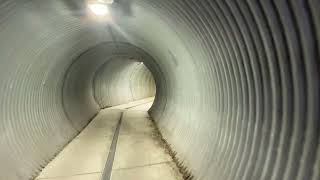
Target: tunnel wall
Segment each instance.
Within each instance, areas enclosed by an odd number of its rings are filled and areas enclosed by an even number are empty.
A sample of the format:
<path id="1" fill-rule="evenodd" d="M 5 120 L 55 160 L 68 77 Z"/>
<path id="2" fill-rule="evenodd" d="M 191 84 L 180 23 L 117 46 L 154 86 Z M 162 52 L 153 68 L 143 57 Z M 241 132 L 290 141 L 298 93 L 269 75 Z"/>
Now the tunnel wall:
<path id="1" fill-rule="evenodd" d="M 27 1 L 3 0 L 0 6 L 0 117 L 0 179 L 20 180 L 32 177 L 87 123 L 99 106 L 93 102 L 89 81 L 96 69 L 90 62 L 82 63 L 73 70 L 69 71 L 76 59 L 80 58 L 82 54 L 104 42 L 113 42 L 114 51 L 141 59 L 154 76 L 157 89 L 155 101 L 150 111 L 151 116 L 155 119 L 164 137 L 176 152 L 179 159 L 197 179 L 205 180 L 244 179 L 286 180 L 303 179 L 318 180 L 320 176 L 320 125 L 319 52 L 320 26 L 319 1 L 313 0 L 266 1 L 250 0 L 237 1 L 233 0 L 149 0 L 115 1 L 111 8 L 112 19 L 109 30 L 85 11 L 83 1 L 61 1 L 37 0 Z M 103 58 L 113 57 L 113 53 L 106 53 Z M 90 60 L 100 56 L 93 54 Z M 79 92 L 71 94 L 77 88 Z"/>
<path id="2" fill-rule="evenodd" d="M 150 56 L 142 50 L 129 44 L 117 44 L 117 51 L 114 44 L 105 43 L 112 41 L 112 37 L 105 25 L 95 24 L 91 20 L 71 11 L 73 7 L 63 1 L 14 1 L 8 0 L 0 2 L 0 64 L 0 166 L 0 179 L 13 180 L 32 179 L 69 141 L 73 139 L 100 109 L 98 105 L 91 97 L 93 84 L 90 79 L 99 65 L 104 63 L 109 58 L 115 56 L 125 56 L 129 54 L 137 59 L 149 60 L 145 64 L 150 67 L 154 62 Z M 157 74 L 157 70 L 152 72 Z"/>
<path id="3" fill-rule="evenodd" d="M 123 59 L 123 57 L 118 57 L 117 59 L 113 59 L 103 65 L 96 73 L 94 81 L 95 99 L 102 109 L 103 108 L 123 104 L 137 100 L 149 97 L 155 96 L 155 83 L 152 75 L 148 69 L 142 63 L 132 59 Z"/>
<path id="4" fill-rule="evenodd" d="M 178 158 L 194 175 L 195 179 L 286 179 L 318 179 L 320 175 L 319 135 L 320 131 L 319 110 L 319 14 L 316 7 L 320 7 L 318 1 L 260 1 L 254 0 L 242 1 L 224 0 L 179 1 L 157 1 L 132 1 L 126 4 L 122 14 L 117 16 L 115 21 L 124 34 L 155 57 L 164 73 L 166 89 L 166 100 L 164 108 L 158 108 L 155 104 L 150 111 L 151 116 L 156 120 L 165 138 L 177 153 Z M 122 11 L 121 6 L 117 11 Z"/>
<path id="5" fill-rule="evenodd" d="M 132 99 L 129 101 L 134 101 L 149 97 L 154 97 L 156 94 L 156 88 L 155 84 L 154 79 L 151 72 L 148 69 L 143 63 L 144 62 L 138 62 L 138 64 L 136 64 L 136 67 L 132 73 L 130 79 L 130 86 L 132 95 Z"/>
<path id="6" fill-rule="evenodd" d="M 0 27 L 0 106 L 0 179 L 11 180 L 32 179 L 42 167 L 46 165 L 62 147 L 77 134 L 77 130 L 65 115 L 62 102 L 62 90 L 64 75 L 72 60 L 79 54 L 98 42 L 97 39 L 106 39 L 95 33 L 92 34 L 90 28 L 79 28 L 80 21 L 72 17 L 68 17 L 62 18 L 61 11 L 66 10 L 58 3 L 51 2 L 35 4 L 31 3 L 20 4 L 14 1 L 1 1 L 0 10 L 1 14 Z M 61 26 L 61 22 L 65 23 L 69 26 Z"/>

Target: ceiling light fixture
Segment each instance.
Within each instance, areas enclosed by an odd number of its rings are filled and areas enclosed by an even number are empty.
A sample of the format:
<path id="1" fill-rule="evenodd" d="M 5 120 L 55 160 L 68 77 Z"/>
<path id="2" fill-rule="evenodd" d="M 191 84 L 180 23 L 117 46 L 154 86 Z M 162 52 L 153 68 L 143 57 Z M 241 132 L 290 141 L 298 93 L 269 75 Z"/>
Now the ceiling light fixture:
<path id="1" fill-rule="evenodd" d="M 107 5 L 102 3 L 96 2 L 97 3 L 92 3 L 88 4 L 88 7 L 95 15 L 100 16 L 107 16 L 105 15 L 109 14 L 109 9 Z"/>

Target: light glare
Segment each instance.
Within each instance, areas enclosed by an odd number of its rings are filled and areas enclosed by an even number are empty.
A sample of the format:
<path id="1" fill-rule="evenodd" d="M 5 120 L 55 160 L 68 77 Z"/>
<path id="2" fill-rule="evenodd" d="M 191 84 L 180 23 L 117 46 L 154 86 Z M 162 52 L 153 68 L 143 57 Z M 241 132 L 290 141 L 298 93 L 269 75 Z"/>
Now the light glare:
<path id="1" fill-rule="evenodd" d="M 115 1 L 113 0 L 98 0 L 98 2 L 103 3 L 111 4 Z"/>
<path id="2" fill-rule="evenodd" d="M 99 3 L 92 3 L 94 4 L 89 4 L 88 6 L 91 11 L 96 15 L 100 16 L 104 16 L 108 14 L 109 14 L 109 10 L 107 5 Z"/>

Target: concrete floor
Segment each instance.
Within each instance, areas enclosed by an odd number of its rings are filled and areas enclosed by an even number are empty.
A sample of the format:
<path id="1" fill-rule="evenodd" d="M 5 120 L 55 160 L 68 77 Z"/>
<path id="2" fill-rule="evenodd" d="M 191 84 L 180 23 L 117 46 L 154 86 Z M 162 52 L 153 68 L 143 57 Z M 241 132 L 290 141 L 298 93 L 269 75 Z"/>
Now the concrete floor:
<path id="1" fill-rule="evenodd" d="M 143 100 L 102 110 L 84 130 L 72 141 L 45 167 L 36 180 L 44 179 L 53 180 L 100 180 L 105 167 L 115 130 L 123 112 L 122 121 L 120 128 L 111 175 L 111 180 L 183 180 L 171 158 L 166 151 L 161 145 L 160 141 L 153 135 L 155 134 L 153 125 L 149 118 L 147 111 L 152 104 L 153 98 L 149 98 Z"/>

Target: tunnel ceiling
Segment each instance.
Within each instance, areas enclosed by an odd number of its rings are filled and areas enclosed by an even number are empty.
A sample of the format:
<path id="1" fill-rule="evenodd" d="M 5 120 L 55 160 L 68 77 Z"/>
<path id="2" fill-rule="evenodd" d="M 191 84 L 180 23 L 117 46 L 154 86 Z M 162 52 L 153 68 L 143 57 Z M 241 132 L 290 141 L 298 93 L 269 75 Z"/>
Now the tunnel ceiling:
<path id="1" fill-rule="evenodd" d="M 320 36 L 320 2 L 316 0 L 267 0 L 197 0 L 117 0 L 110 7 L 112 17 L 106 21 L 96 18 L 87 10 L 85 1 L 65 0 L 1 0 L 0 5 L 0 164 L 0 179 L 13 180 L 29 179 L 33 177 L 83 128 L 105 103 L 111 103 L 110 99 L 103 103 L 94 99 L 94 94 L 101 90 L 99 80 L 94 78 L 97 73 L 104 79 L 109 71 L 100 71 L 107 60 L 120 58 L 129 60 L 131 57 L 144 63 L 154 78 L 157 90 L 155 102 L 149 112 L 157 123 L 164 137 L 176 152 L 179 160 L 193 174 L 195 179 L 208 180 L 241 179 L 286 180 L 303 179 L 318 180 L 320 176 L 320 123 L 319 118 Z M 123 101 L 110 91 L 110 94 L 101 94 L 101 97 L 115 98 L 111 101 Z M 135 92 L 140 95 L 147 93 L 140 89 Z M 144 77 L 140 73 L 137 82 Z M 114 77 L 120 81 L 122 77 Z"/>

